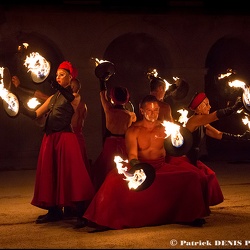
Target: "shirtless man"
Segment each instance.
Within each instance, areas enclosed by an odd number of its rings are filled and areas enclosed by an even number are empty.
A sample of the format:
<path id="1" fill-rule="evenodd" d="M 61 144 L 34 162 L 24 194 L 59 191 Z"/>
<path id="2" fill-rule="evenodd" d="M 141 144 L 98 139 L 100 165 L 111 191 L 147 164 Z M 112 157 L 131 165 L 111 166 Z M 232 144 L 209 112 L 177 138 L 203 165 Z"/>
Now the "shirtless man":
<path id="1" fill-rule="evenodd" d="M 163 101 L 166 91 L 166 84 L 163 79 L 159 78 L 153 78 L 150 83 L 150 94 L 155 96 L 157 98 L 160 108 L 158 119 L 162 121 L 165 120 L 172 122 L 174 121 L 172 114 L 171 107 L 169 103 Z"/>
<path id="2" fill-rule="evenodd" d="M 124 177 L 119 174 L 117 169 L 113 169 L 106 177 L 102 185 L 92 200 L 84 215 L 85 218 L 105 228 L 118 229 L 130 228 L 159 225 L 170 223 L 188 224 L 194 226 L 201 226 L 205 223 L 204 216 L 208 216 L 210 212 L 202 187 L 200 174 L 195 171 L 189 170 L 183 166 L 178 166 L 164 162 L 166 153 L 164 148 L 165 128 L 158 119 L 158 115 L 160 109 L 157 98 L 149 94 L 141 101 L 140 110 L 144 119 L 134 123 L 128 128 L 125 136 L 125 140 L 128 156 L 129 164 L 132 168 L 145 163 L 150 164 L 155 170 L 155 178 L 152 184 L 142 191 L 134 191 L 129 189 Z"/>
<path id="3" fill-rule="evenodd" d="M 101 152 L 94 163 L 92 168 L 92 172 L 93 180 L 96 190 L 100 187 L 107 175 L 111 170 L 116 168 L 116 165 L 114 161 L 114 156 L 119 155 L 122 157 L 127 157 L 126 149 L 125 144 L 125 134 L 127 130 L 137 118 L 135 113 L 128 110 L 125 107 L 129 100 L 130 95 L 128 89 L 124 87 L 120 86 L 114 87 L 110 89 L 110 96 L 108 96 L 108 92 L 105 86 L 100 92 L 100 98 L 101 102 L 105 115 L 106 136 L 104 142 L 103 148 Z"/>

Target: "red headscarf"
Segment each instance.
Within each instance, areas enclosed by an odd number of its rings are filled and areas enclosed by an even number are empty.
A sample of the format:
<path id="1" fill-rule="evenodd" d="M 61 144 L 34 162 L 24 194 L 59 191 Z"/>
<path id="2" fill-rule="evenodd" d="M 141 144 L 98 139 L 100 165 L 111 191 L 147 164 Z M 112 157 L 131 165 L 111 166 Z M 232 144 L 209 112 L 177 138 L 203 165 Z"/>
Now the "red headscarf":
<path id="1" fill-rule="evenodd" d="M 199 106 L 206 97 L 206 94 L 203 92 L 199 93 L 196 93 L 194 97 L 192 99 L 188 107 L 193 111 Z"/>
<path id="2" fill-rule="evenodd" d="M 72 75 L 73 79 L 77 77 L 78 73 L 77 69 L 73 67 L 73 66 L 69 61 L 65 61 L 63 62 L 59 65 L 58 69 L 64 69 L 66 70 Z"/>

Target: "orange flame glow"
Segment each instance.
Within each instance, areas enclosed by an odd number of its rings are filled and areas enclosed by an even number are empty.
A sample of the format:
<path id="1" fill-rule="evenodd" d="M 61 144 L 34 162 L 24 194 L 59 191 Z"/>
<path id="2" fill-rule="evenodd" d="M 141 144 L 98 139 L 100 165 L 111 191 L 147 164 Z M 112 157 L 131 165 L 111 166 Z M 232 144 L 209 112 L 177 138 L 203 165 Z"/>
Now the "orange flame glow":
<path id="1" fill-rule="evenodd" d="M 37 52 L 34 52 L 30 53 L 30 56 L 26 56 L 26 58 L 24 64 L 28 69 L 27 73 L 28 72 L 32 72 L 36 77 L 41 78 L 45 78 L 49 75 L 50 71 L 50 63 L 42 56 Z"/>
<path id="2" fill-rule="evenodd" d="M 181 114 L 178 120 L 178 122 L 179 122 L 181 123 L 183 127 L 185 127 L 188 120 L 188 111 L 185 109 L 181 109 L 176 111 Z"/>
<path id="3" fill-rule="evenodd" d="M 34 98 L 34 97 L 30 99 L 29 99 L 27 103 L 27 106 L 32 109 L 35 109 L 38 105 L 42 104 L 36 99 L 38 98 Z"/>
<path id="4" fill-rule="evenodd" d="M 162 124 L 165 128 L 165 132 L 166 136 L 165 138 L 168 138 L 166 137 L 171 136 L 171 142 L 174 147 L 179 147 L 183 145 L 184 141 L 184 139 L 181 133 L 180 132 L 180 126 L 174 123 L 164 120 L 162 123 Z"/>
<path id="5" fill-rule="evenodd" d="M 19 108 L 18 104 L 17 106 L 17 101 L 15 95 L 11 94 L 4 86 L 3 76 L 4 72 L 4 67 L 0 67 L 0 96 L 7 104 L 8 109 L 9 109 L 15 112 L 18 112 Z"/>
<path id="6" fill-rule="evenodd" d="M 128 185 L 129 189 L 136 189 L 144 182 L 146 178 L 146 174 L 144 173 L 143 169 L 136 170 L 133 175 L 127 172 L 127 167 L 123 167 L 123 163 L 128 163 L 128 160 L 124 160 L 119 156 L 115 156 L 114 159 L 114 161 L 116 164 L 117 169 L 119 174 L 125 174 L 123 175 L 127 178 L 123 179 L 128 182 Z"/>

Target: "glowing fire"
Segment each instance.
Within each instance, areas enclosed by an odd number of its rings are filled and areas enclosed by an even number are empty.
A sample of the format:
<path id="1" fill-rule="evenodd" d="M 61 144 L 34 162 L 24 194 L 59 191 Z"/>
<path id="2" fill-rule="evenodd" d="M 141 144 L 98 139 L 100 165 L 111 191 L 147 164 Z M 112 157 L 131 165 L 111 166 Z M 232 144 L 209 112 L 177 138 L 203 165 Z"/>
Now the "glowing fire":
<path id="1" fill-rule="evenodd" d="M 95 65 L 97 66 L 102 63 L 109 62 L 109 61 L 96 58 L 91 58 L 95 60 Z"/>
<path id="2" fill-rule="evenodd" d="M 42 79 L 48 76 L 50 72 L 50 63 L 42 56 L 37 52 L 34 52 L 30 53 L 30 56 L 26 56 L 26 58 L 24 64 L 28 69 L 27 73 L 28 72 L 31 72 L 37 77 Z"/>
<path id="3" fill-rule="evenodd" d="M 23 49 L 21 48 L 27 49 L 29 45 L 28 43 L 21 43 L 23 44 L 18 46 L 18 51 L 21 51 Z M 22 48 L 22 46 L 23 46 L 23 47 Z"/>
<path id="4" fill-rule="evenodd" d="M 222 79 L 226 77 L 230 77 L 228 76 L 232 75 L 232 73 L 228 73 L 224 74 L 220 74 L 218 77 L 218 79 Z"/>
<path id="5" fill-rule="evenodd" d="M 9 109 L 17 113 L 19 109 L 19 106 L 17 105 L 17 101 L 15 96 L 9 92 L 6 88 L 4 88 L 3 76 L 4 72 L 4 67 L 0 67 L 0 96 L 7 104 L 8 109 Z"/>
<path id="6" fill-rule="evenodd" d="M 184 139 L 181 133 L 180 132 L 180 126 L 174 123 L 167 121 L 164 120 L 162 123 L 162 124 L 165 128 L 165 134 L 166 134 L 165 138 L 168 138 L 166 137 L 171 136 L 171 142 L 174 147 L 178 147 L 177 148 L 182 146 L 184 142 Z"/>
<path id="7" fill-rule="evenodd" d="M 179 122 L 181 123 L 183 127 L 185 127 L 188 120 L 188 111 L 185 109 L 181 109 L 176 111 L 181 114 L 178 120 L 178 122 Z"/>
<path id="8" fill-rule="evenodd" d="M 147 73 L 148 77 L 149 75 L 153 75 L 156 79 L 158 77 L 158 73 L 156 69 L 151 70 L 153 71 Z M 171 84 L 166 80 L 162 78 L 159 78 L 164 81 L 166 86 L 166 90 L 170 89 L 168 88 L 173 84 Z"/>
<path id="9" fill-rule="evenodd" d="M 30 99 L 29 99 L 27 103 L 27 106 L 32 109 L 36 108 L 39 104 L 42 104 L 36 99 L 38 98 L 34 98 L 34 97 Z"/>
<path id="10" fill-rule="evenodd" d="M 143 169 L 136 170 L 133 174 L 127 172 L 127 166 L 123 167 L 123 163 L 128 163 L 128 160 L 124 160 L 119 156 L 115 156 L 114 159 L 115 164 L 116 162 L 116 166 L 119 174 L 125 174 L 123 175 L 127 178 L 123 179 L 128 182 L 128 185 L 129 189 L 137 189 L 146 179 L 146 175 Z"/>
<path id="11" fill-rule="evenodd" d="M 243 124 L 248 126 L 248 129 L 250 129 L 250 122 L 247 116 L 244 116 L 246 117 L 242 119 Z"/>
<path id="12" fill-rule="evenodd" d="M 233 74 L 236 74 L 236 72 L 231 69 L 227 69 L 227 73 L 223 74 L 219 74 L 218 79 L 222 79 L 228 77 L 229 77 Z"/>
<path id="13" fill-rule="evenodd" d="M 229 81 L 228 83 L 230 87 L 238 87 L 243 89 L 243 100 L 244 100 L 246 105 L 249 106 L 250 106 L 250 90 L 248 86 L 247 86 L 245 82 L 239 80 L 235 80 L 233 81 Z"/>

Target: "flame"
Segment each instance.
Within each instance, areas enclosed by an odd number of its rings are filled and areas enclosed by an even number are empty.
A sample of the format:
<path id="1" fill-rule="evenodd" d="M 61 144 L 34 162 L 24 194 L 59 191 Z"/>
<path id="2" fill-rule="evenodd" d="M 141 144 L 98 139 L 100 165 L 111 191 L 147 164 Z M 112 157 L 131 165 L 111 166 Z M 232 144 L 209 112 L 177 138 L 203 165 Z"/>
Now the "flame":
<path id="1" fill-rule="evenodd" d="M 228 82 L 228 83 L 230 87 L 241 87 L 239 88 L 245 89 L 246 87 L 246 86 L 245 82 L 241 81 L 236 79 L 237 80 L 231 81 Z"/>
<path id="2" fill-rule="evenodd" d="M 32 97 L 34 98 L 29 99 L 27 103 L 27 106 L 32 109 L 34 109 L 40 104 L 42 104 L 36 99 L 38 98 Z"/>
<path id="3" fill-rule="evenodd" d="M 165 128 L 165 132 L 166 136 L 165 138 L 168 138 L 166 137 L 171 136 L 171 142 L 174 147 L 181 147 L 183 145 L 184 141 L 184 139 L 181 133 L 180 132 L 180 126 L 174 123 L 164 120 L 162 123 L 162 124 Z"/>
<path id="4" fill-rule="evenodd" d="M 127 172 L 127 166 L 123 167 L 123 163 L 128 163 L 128 160 L 124 160 L 119 156 L 115 156 L 114 159 L 115 164 L 116 162 L 116 166 L 119 174 L 125 174 L 123 175 L 127 178 L 123 179 L 128 182 L 128 185 L 129 189 L 137 189 L 146 179 L 146 175 L 143 169 L 136 170 L 133 174 Z"/>
<path id="5" fill-rule="evenodd" d="M 167 80 L 163 79 L 164 83 L 165 81 L 166 87 L 166 89 L 167 91 L 172 84 L 170 84 Z"/>
<path id="6" fill-rule="evenodd" d="M 24 48 L 27 49 L 29 45 L 28 43 L 23 43 Z"/>
<path id="7" fill-rule="evenodd" d="M 102 63 L 106 62 L 110 62 L 109 61 L 96 58 L 91 58 L 95 60 L 95 66 L 97 66 Z"/>
<path id="8" fill-rule="evenodd" d="M 153 75 L 155 77 L 159 76 L 158 75 L 158 73 L 156 69 L 153 69 L 152 71 L 147 74 L 149 74 Z"/>
<path id="9" fill-rule="evenodd" d="M 243 124 L 248 126 L 248 129 L 250 129 L 250 122 L 247 116 L 244 117 L 246 118 L 242 118 L 242 120 Z"/>
<path id="10" fill-rule="evenodd" d="M 9 109 L 15 112 L 18 112 L 18 106 L 16 104 L 16 100 L 13 95 L 9 95 L 11 94 L 5 87 L 4 89 L 3 75 L 4 71 L 4 67 L 0 67 L 0 96 L 8 105 L 8 109 Z"/>
<path id="11" fill-rule="evenodd" d="M 239 80 L 235 80 L 231 82 L 230 80 L 228 83 L 230 87 L 239 87 L 243 89 L 243 98 L 247 106 L 250 106 L 250 89 L 246 84 L 245 82 Z"/>
<path id="12" fill-rule="evenodd" d="M 187 114 L 188 116 L 188 111 L 185 109 L 181 109 L 176 111 L 181 114 L 178 120 L 178 122 L 179 122 L 181 123 L 183 127 L 185 127 L 188 120 Z"/>
<path id="13" fill-rule="evenodd" d="M 236 74 L 236 72 L 234 70 L 229 68 L 228 70 L 227 68 L 227 72 L 229 72 L 224 74 L 219 74 L 218 77 L 219 80 L 223 78 L 231 76 L 232 74 Z"/>
<path id="14" fill-rule="evenodd" d="M 23 44 L 18 46 L 18 51 L 21 51 L 23 49 L 21 48 L 27 49 L 29 45 L 28 43 L 21 43 Z M 23 47 L 22 48 L 22 46 L 23 46 Z"/>
<path id="15" fill-rule="evenodd" d="M 153 71 L 147 73 L 148 76 L 153 75 L 156 79 L 158 76 L 158 73 L 156 69 L 151 70 Z M 162 81 L 163 80 L 166 86 L 166 92 L 172 84 L 167 81 L 167 80 L 160 77 L 159 77 Z"/>
<path id="16" fill-rule="evenodd" d="M 44 78 L 48 76 L 50 72 L 50 63 L 42 56 L 37 52 L 34 52 L 30 53 L 30 56 L 26 56 L 26 58 L 24 64 L 28 69 L 27 73 L 28 72 L 30 72 L 30 71 L 35 75 L 40 78 Z"/>
<path id="17" fill-rule="evenodd" d="M 224 74 L 220 74 L 218 77 L 218 79 L 222 79 L 223 78 L 228 77 L 233 74 L 231 73 L 228 73 Z"/>

